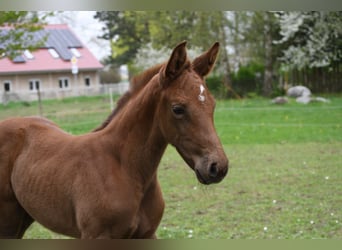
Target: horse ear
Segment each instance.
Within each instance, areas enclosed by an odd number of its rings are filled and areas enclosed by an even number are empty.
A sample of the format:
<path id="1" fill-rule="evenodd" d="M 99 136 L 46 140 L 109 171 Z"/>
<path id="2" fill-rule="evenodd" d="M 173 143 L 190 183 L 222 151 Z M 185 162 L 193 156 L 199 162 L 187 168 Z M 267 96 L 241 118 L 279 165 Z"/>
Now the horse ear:
<path id="1" fill-rule="evenodd" d="M 170 57 L 165 67 L 163 67 L 161 77 L 161 84 L 165 85 L 166 84 L 173 80 L 182 72 L 187 61 L 186 42 L 187 41 L 183 41 L 183 42 L 179 44 L 174 48 Z"/>
<path id="2" fill-rule="evenodd" d="M 219 43 L 217 42 L 213 44 L 211 48 L 198 57 L 194 59 L 194 60 L 192 63 L 193 68 L 199 75 L 203 77 L 209 74 L 213 67 L 215 63 L 219 50 Z"/>

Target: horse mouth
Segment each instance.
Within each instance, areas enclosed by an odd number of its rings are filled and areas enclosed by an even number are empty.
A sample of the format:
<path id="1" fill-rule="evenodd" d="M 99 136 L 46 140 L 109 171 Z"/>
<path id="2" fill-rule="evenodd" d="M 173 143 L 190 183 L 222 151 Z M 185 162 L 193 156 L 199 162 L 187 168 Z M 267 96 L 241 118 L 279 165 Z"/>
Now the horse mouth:
<path id="1" fill-rule="evenodd" d="M 195 163 L 192 159 L 184 157 L 183 158 L 188 165 L 195 173 L 198 180 L 201 184 L 208 185 L 212 183 L 210 181 L 205 179 L 201 174 L 199 170 L 195 167 Z"/>
<path id="2" fill-rule="evenodd" d="M 195 169 L 196 176 L 200 183 L 205 184 L 203 185 L 208 185 L 212 183 L 210 181 L 205 179 L 201 174 L 199 170 Z"/>
<path id="3" fill-rule="evenodd" d="M 213 163 L 209 164 L 209 158 L 207 157 L 201 157 L 197 156 L 193 157 L 189 157 L 188 155 L 182 153 L 182 151 L 177 148 L 176 148 L 179 153 L 187 164 L 195 173 L 198 180 L 201 184 L 208 185 L 213 183 L 217 183 L 221 181 L 227 173 L 228 167 L 227 167 L 225 171 L 223 167 L 219 168 L 216 162 L 211 162 Z"/>

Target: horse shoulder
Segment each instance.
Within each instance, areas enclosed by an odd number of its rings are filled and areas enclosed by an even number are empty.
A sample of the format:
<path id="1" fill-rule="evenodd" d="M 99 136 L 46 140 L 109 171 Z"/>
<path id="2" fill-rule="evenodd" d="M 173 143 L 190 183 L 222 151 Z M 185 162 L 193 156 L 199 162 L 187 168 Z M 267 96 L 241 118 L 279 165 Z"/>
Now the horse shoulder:
<path id="1" fill-rule="evenodd" d="M 139 223 L 136 231 L 133 237 L 136 238 L 156 238 L 155 233 L 159 225 L 163 215 L 165 204 L 162 194 L 160 186 L 156 176 L 154 176 L 153 180 L 145 192 L 140 205 L 139 212 Z"/>
<path id="2" fill-rule="evenodd" d="M 11 183 L 11 177 L 13 169 L 13 163 L 22 150 L 24 138 L 25 134 L 23 130 L 16 127 L 13 119 L 5 120 L 0 123 L 0 204 L 2 200 L 14 199 L 14 196 Z M 4 206 L 2 203 L 0 206 Z"/>

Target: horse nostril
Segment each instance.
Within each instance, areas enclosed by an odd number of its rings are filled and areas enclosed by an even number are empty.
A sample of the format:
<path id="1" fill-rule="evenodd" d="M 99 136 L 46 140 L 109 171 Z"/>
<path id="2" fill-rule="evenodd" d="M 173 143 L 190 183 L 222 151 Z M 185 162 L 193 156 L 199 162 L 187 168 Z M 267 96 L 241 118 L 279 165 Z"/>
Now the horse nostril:
<path id="1" fill-rule="evenodd" d="M 209 176 L 213 178 L 217 177 L 218 171 L 217 167 L 217 163 L 215 162 L 211 164 L 209 168 Z"/>

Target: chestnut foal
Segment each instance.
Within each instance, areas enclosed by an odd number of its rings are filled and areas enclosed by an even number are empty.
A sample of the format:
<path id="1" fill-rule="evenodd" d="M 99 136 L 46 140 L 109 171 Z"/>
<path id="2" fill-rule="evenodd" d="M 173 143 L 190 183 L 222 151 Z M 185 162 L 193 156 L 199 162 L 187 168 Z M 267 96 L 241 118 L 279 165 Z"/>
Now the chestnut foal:
<path id="1" fill-rule="evenodd" d="M 157 167 L 168 144 L 172 144 L 195 173 L 200 183 L 207 184 L 220 182 L 228 172 L 228 161 L 214 127 L 213 120 L 215 101 L 205 85 L 204 78 L 211 70 L 218 54 L 219 44 L 215 43 L 210 49 L 191 62 L 187 58 L 185 41 L 174 48 L 168 62 L 149 72 L 151 76 L 140 77 L 146 81 L 140 83 L 129 94 L 124 96 L 118 110 L 95 132 L 77 136 L 66 133 L 49 120 L 30 117 L 8 119 L 0 123 L 0 238 L 21 238 L 31 223 L 35 220 L 47 228 L 58 233 L 77 238 L 155 238 L 155 232 L 161 220 L 164 208 L 164 203 L 157 177 Z"/>

